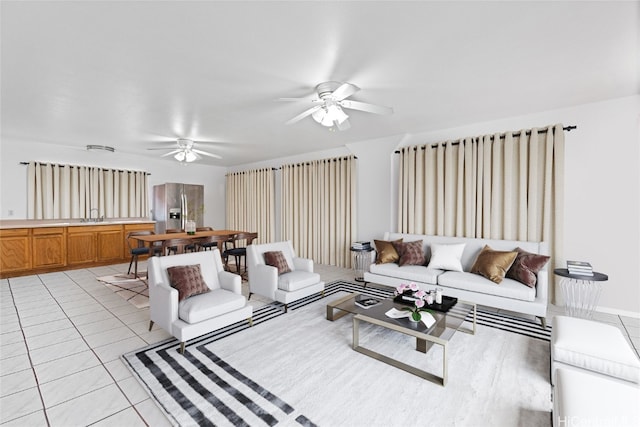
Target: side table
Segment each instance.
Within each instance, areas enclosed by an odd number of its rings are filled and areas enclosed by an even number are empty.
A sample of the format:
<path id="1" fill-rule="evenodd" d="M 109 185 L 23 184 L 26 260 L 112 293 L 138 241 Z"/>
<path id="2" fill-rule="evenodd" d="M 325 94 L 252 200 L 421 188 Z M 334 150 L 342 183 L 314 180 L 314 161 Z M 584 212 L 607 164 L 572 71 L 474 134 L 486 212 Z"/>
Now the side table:
<path id="1" fill-rule="evenodd" d="M 602 289 L 602 282 L 607 281 L 608 277 L 606 274 L 593 272 L 593 276 L 588 276 L 572 274 L 565 268 L 554 269 L 554 275 L 561 276 L 560 285 L 565 304 L 565 312 L 570 316 L 591 319 L 598 302 Z"/>
<path id="2" fill-rule="evenodd" d="M 352 263 L 355 273 L 355 280 L 359 282 L 364 282 L 364 273 L 368 270 L 371 263 L 371 253 L 374 248 L 370 247 L 360 249 L 351 247 L 352 259 Z"/>

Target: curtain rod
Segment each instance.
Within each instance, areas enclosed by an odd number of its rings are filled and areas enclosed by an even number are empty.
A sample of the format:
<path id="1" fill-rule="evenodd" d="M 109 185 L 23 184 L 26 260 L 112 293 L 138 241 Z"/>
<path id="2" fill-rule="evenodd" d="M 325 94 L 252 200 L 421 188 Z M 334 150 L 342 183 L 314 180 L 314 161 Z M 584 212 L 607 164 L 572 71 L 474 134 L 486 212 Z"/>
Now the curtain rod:
<path id="1" fill-rule="evenodd" d="M 63 167 L 68 166 L 71 168 L 87 167 L 92 168 L 96 168 L 106 170 L 121 172 L 126 172 L 130 173 L 135 172 L 142 172 L 146 174 L 146 175 L 150 175 L 152 174 L 144 171 L 127 170 L 108 168 L 106 168 L 95 166 L 88 166 L 70 165 L 50 163 L 37 162 L 33 162 L 39 165 L 45 165 L 50 164 L 53 166 L 59 166 Z M 24 165 L 29 165 L 30 163 L 31 162 L 26 162 L 22 161 L 24 162 L 19 162 L 19 164 Z"/>
<path id="2" fill-rule="evenodd" d="M 332 158 L 326 159 L 322 159 L 318 160 L 324 162 L 331 162 L 331 161 L 335 162 L 339 160 L 341 161 L 344 160 L 348 160 L 350 157 L 357 161 L 358 157 L 356 156 L 347 156 L 346 157 Z M 282 169 L 283 166 L 300 166 L 311 165 L 311 162 L 299 162 L 301 163 L 297 163 L 286 165 L 284 165 L 277 169 Z"/>
<path id="3" fill-rule="evenodd" d="M 577 126 L 573 125 L 563 127 L 563 130 L 568 132 L 572 130 L 577 129 Z M 448 144 L 444 143 L 434 143 L 429 146 L 432 148 L 436 148 L 440 145 L 445 146 Z M 522 132 L 518 131 L 511 134 L 515 137 L 520 136 Z M 538 131 L 538 133 L 547 133 L 548 130 L 546 128 Z M 417 146 L 413 149 L 416 150 L 419 148 L 424 149 L 428 146 L 426 145 L 420 147 Z M 456 141 L 451 143 L 452 146 L 459 145 L 460 143 Z M 525 135 L 530 135 L 531 131 L 529 130 L 525 132 Z M 500 139 L 505 139 L 505 134 L 500 135 Z M 400 150 L 396 150 L 393 154 L 400 154 Z M 493 140 L 495 136 L 491 136 L 490 139 Z"/>

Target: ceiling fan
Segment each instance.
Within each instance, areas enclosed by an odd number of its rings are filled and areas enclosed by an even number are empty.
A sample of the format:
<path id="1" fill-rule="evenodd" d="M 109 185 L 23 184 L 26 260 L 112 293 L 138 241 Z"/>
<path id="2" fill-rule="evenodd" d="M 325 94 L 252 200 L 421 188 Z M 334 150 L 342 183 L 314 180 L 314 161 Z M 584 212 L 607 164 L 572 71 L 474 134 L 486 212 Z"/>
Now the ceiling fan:
<path id="1" fill-rule="evenodd" d="M 349 83 L 343 83 L 331 81 L 322 83 L 316 86 L 317 98 L 280 98 L 281 101 L 303 101 L 314 105 L 285 123 L 288 125 L 295 123 L 310 115 L 317 122 L 324 126 L 331 128 L 335 126 L 342 131 L 350 128 L 349 117 L 343 110 L 343 108 L 357 110 L 372 113 L 385 115 L 394 113 L 391 107 L 382 106 L 346 99 L 360 90 L 356 85 Z"/>
<path id="2" fill-rule="evenodd" d="M 175 141 L 170 143 L 175 147 L 152 148 L 148 148 L 148 150 L 172 150 L 164 154 L 161 157 L 173 156 L 178 162 L 190 163 L 202 158 L 201 155 L 219 159 L 223 158 L 216 154 L 205 151 L 195 148 L 195 144 L 206 144 L 203 142 L 197 142 L 190 139 L 180 138 Z"/>

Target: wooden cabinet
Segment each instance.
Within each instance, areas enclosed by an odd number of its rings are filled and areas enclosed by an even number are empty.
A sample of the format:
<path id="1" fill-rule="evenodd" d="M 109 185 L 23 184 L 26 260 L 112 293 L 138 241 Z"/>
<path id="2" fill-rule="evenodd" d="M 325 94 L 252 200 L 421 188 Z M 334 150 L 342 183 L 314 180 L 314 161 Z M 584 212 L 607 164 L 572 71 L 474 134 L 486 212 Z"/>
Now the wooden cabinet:
<path id="1" fill-rule="evenodd" d="M 126 240 L 127 234 L 132 231 L 149 230 L 153 231 L 155 223 L 105 224 L 98 223 L 66 226 L 36 226 L 32 228 L 12 228 L 0 229 L 0 278 L 4 278 L 30 274 L 36 274 L 73 268 L 78 268 L 126 262 L 130 260 L 130 252 Z M 132 242 L 135 246 L 138 242 Z"/>
<path id="2" fill-rule="evenodd" d="M 121 226 L 102 226 L 96 231 L 97 253 L 97 261 L 101 262 L 106 261 L 120 261 L 123 257 L 122 243 L 123 241 L 123 227 Z"/>
<path id="3" fill-rule="evenodd" d="M 45 228 L 36 228 L 32 230 L 32 268 L 47 267 L 65 267 L 67 258 L 66 253 L 67 242 L 66 235 L 66 229 L 62 227 L 49 227 Z"/>
<path id="4" fill-rule="evenodd" d="M 71 266 L 80 264 L 90 263 L 96 261 L 96 233 L 93 227 L 69 227 L 68 231 L 67 246 L 67 264 Z"/>
<path id="5" fill-rule="evenodd" d="M 26 228 L 10 229 L 0 230 L 0 272 L 5 273 L 28 271 L 31 267 L 31 242 L 30 229 Z"/>

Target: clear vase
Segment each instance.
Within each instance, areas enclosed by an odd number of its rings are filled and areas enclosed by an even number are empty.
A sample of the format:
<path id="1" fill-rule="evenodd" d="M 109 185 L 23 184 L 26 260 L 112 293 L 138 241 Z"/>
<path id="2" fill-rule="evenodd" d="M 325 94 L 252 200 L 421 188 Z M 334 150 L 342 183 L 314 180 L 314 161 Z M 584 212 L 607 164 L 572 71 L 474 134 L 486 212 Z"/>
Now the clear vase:
<path id="1" fill-rule="evenodd" d="M 187 220 L 185 226 L 185 231 L 186 231 L 188 235 L 194 235 L 196 230 L 196 226 L 195 221 L 189 220 Z"/>

